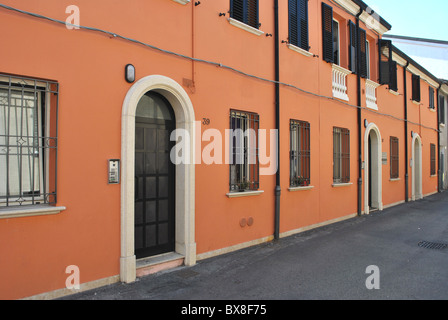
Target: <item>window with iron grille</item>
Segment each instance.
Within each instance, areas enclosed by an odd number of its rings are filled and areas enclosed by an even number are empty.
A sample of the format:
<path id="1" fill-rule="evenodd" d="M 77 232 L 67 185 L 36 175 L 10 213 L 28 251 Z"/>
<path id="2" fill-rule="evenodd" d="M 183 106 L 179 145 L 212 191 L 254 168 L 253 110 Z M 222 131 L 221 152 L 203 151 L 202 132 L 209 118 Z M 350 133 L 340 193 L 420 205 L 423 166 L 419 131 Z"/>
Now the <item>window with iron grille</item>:
<path id="1" fill-rule="evenodd" d="M 289 0 L 289 43 L 296 46 L 308 51 L 309 49 L 308 19 L 308 0 Z"/>
<path id="2" fill-rule="evenodd" d="M 310 186 L 310 124 L 307 122 L 295 120 L 290 120 L 290 186 L 293 187 Z"/>
<path id="3" fill-rule="evenodd" d="M 258 11 L 259 11 L 258 0 L 230 0 L 230 12 L 231 18 L 235 19 L 257 29 L 260 27 Z"/>
<path id="4" fill-rule="evenodd" d="M 0 74 L 0 207 L 7 207 L 23 205 L 49 204 L 53 206 L 56 202 L 56 186 L 57 134 L 58 84 L 54 82 Z"/>
<path id="5" fill-rule="evenodd" d="M 348 129 L 335 127 L 333 129 L 333 179 L 334 183 L 346 183 L 350 182 L 350 132 Z"/>
<path id="6" fill-rule="evenodd" d="M 230 143 L 230 191 L 253 191 L 259 189 L 259 155 L 258 142 L 259 120 L 259 114 L 241 111 L 231 110 L 230 115 L 230 135 L 229 139 Z"/>
<path id="7" fill-rule="evenodd" d="M 398 179 L 399 177 L 399 139 L 395 137 L 390 137 L 390 178 L 393 179 Z"/>
<path id="8" fill-rule="evenodd" d="M 432 175 L 436 175 L 436 148 L 435 144 L 430 144 L 430 174 Z"/>

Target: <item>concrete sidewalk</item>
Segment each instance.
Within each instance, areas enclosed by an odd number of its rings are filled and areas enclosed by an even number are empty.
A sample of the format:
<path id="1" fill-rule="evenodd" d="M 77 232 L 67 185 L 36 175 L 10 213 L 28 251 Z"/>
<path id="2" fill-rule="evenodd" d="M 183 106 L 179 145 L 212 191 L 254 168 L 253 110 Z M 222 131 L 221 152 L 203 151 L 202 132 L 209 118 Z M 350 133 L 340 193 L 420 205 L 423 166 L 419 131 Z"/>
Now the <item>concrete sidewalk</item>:
<path id="1" fill-rule="evenodd" d="M 418 201 L 404 204 L 365 216 L 355 218 L 269 243 L 201 261 L 192 267 L 181 267 L 141 278 L 131 284 L 119 283 L 62 298 L 68 300 L 281 300 L 318 299 L 335 300 L 405 299 L 438 300 L 448 299 L 448 248 L 430 249 L 431 243 L 448 244 L 448 191 Z M 367 289 L 366 280 L 377 273 L 366 273 L 366 269 L 372 265 L 379 268 L 379 289 Z M 428 242 L 425 248 L 423 241 Z"/>

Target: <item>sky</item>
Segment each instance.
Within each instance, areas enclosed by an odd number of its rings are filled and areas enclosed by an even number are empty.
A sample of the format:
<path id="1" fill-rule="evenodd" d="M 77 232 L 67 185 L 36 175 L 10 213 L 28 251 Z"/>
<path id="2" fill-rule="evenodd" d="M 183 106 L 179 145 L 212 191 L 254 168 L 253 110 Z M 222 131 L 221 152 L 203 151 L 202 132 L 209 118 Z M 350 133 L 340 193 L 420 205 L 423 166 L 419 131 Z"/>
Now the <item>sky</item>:
<path id="1" fill-rule="evenodd" d="M 392 29 L 387 34 L 431 39 L 448 41 L 448 0 L 363 0 L 369 6 L 383 18 L 392 25 Z"/>

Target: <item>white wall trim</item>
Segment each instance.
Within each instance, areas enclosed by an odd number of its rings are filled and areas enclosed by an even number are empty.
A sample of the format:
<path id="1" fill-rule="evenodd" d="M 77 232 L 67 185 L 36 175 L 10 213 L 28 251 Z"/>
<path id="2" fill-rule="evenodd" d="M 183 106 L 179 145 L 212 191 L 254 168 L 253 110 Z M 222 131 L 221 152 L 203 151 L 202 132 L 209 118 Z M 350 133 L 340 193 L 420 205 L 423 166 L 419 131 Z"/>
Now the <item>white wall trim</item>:
<path id="1" fill-rule="evenodd" d="M 211 251 L 200 254 L 197 255 L 197 260 L 202 260 L 229 253 L 232 252 L 246 248 L 264 243 L 272 241 L 275 238 L 272 236 L 268 236 L 262 238 L 231 246 L 224 248 Z"/>
<path id="2" fill-rule="evenodd" d="M 189 3 L 191 1 L 189 0 L 172 0 L 180 4 L 184 5 Z"/>
<path id="3" fill-rule="evenodd" d="M 355 213 L 349 215 L 338 218 L 337 218 L 319 223 L 307 226 L 297 229 L 281 233 L 279 238 L 284 238 L 290 236 L 308 231 L 314 229 L 339 222 L 353 218 L 357 216 L 359 214 Z"/>
<path id="4" fill-rule="evenodd" d="M 294 45 L 292 44 L 288 44 L 287 47 L 291 50 L 301 54 L 307 57 L 312 57 L 313 55 L 314 54 L 310 52 Z"/>
<path id="5" fill-rule="evenodd" d="M 314 188 L 314 186 L 303 186 L 299 187 L 290 187 L 289 186 L 288 191 L 293 192 L 302 191 L 306 191 L 310 190 Z"/>
<path id="6" fill-rule="evenodd" d="M 121 145 L 122 149 L 121 156 L 122 163 L 121 178 L 121 248 L 120 267 L 120 281 L 128 283 L 136 280 L 136 260 L 134 244 L 134 202 L 135 118 L 137 105 L 143 95 L 150 91 L 154 91 L 164 96 L 170 103 L 175 113 L 177 129 L 183 129 L 190 133 L 190 144 L 191 148 L 189 164 L 176 165 L 176 203 L 175 207 L 176 213 L 176 252 L 184 256 L 186 265 L 194 265 L 196 261 L 195 222 L 195 167 L 194 163 L 195 133 L 195 116 L 192 103 L 187 93 L 178 83 L 167 77 L 159 75 L 152 75 L 141 79 L 132 86 L 125 97 L 122 110 L 122 130 Z"/>
<path id="7" fill-rule="evenodd" d="M 369 159 L 368 155 L 369 149 L 369 144 L 368 142 L 371 131 L 374 131 L 377 137 L 376 142 L 377 150 L 376 169 L 377 173 L 376 178 L 373 174 L 371 179 L 376 179 L 372 182 L 377 184 L 377 194 L 375 195 L 372 194 L 372 198 L 376 200 L 375 204 L 381 212 L 383 210 L 382 195 L 382 140 L 380 132 L 378 128 L 375 123 L 370 123 L 367 127 L 364 136 L 364 198 L 364 214 L 369 214 L 370 210 L 369 205 L 369 188 L 370 184 L 369 177 Z M 374 142 L 372 139 L 372 148 L 375 146 Z"/>
<path id="8" fill-rule="evenodd" d="M 241 29 L 249 32 L 258 36 L 259 36 L 265 33 L 262 31 L 237 20 L 232 18 L 229 18 L 229 23 L 232 25 Z"/>
<path id="9" fill-rule="evenodd" d="M 5 219 L 25 217 L 58 214 L 67 209 L 61 206 L 57 207 L 46 205 L 37 205 L 35 206 L 21 206 L 9 207 L 6 209 L 0 209 L 0 219 Z"/>
<path id="10" fill-rule="evenodd" d="M 422 189 L 422 141 L 420 136 L 416 133 L 414 133 L 412 141 L 412 161 L 411 159 L 412 166 L 411 170 L 412 178 L 411 177 L 412 190 L 411 197 L 412 201 L 418 200 L 423 198 Z M 416 160 L 416 154 L 415 145 L 416 141 L 419 145 L 420 152 L 418 156 L 417 163 Z M 417 169 L 420 177 L 419 186 L 416 185 L 416 171 Z M 418 168 L 415 167 L 418 165 Z"/>
<path id="11" fill-rule="evenodd" d="M 235 192 L 231 192 L 226 194 L 227 197 L 230 198 L 246 197 L 253 196 L 258 196 L 264 193 L 265 192 L 261 190 L 257 190 L 255 191 L 251 191 Z"/>
<path id="12" fill-rule="evenodd" d="M 39 294 L 21 299 L 19 300 L 51 300 L 87 291 L 102 287 L 119 282 L 119 275 L 106 278 L 92 281 L 91 282 L 81 283 L 79 289 L 69 289 L 65 288 Z"/>

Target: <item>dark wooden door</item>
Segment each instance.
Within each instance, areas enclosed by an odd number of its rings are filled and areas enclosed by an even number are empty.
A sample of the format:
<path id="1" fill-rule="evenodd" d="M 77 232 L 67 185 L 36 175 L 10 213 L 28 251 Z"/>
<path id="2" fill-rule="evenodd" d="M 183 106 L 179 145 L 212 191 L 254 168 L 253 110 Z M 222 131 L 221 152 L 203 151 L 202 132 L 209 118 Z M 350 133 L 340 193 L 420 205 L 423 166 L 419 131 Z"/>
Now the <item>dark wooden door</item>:
<path id="1" fill-rule="evenodd" d="M 175 249 L 175 166 L 170 160 L 170 151 L 173 145 L 170 139 L 170 134 L 176 128 L 172 109 L 168 111 L 171 117 L 160 116 L 168 113 L 160 111 L 158 117 L 139 117 L 137 112 L 136 122 L 135 145 L 135 252 L 137 258 L 142 258 L 172 251 Z M 167 101 L 163 99 L 152 99 L 157 108 L 171 108 Z M 166 105 L 156 105 L 161 103 Z"/>

